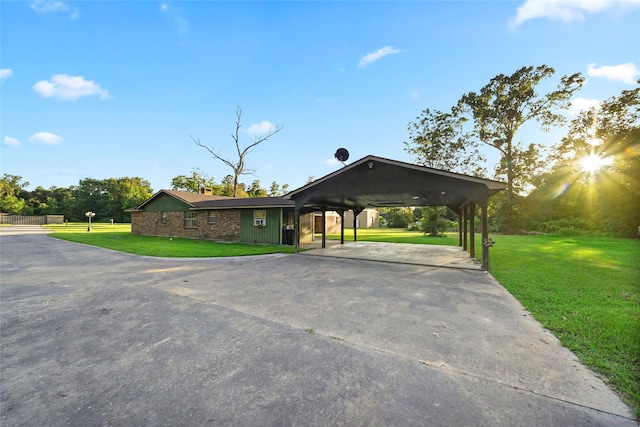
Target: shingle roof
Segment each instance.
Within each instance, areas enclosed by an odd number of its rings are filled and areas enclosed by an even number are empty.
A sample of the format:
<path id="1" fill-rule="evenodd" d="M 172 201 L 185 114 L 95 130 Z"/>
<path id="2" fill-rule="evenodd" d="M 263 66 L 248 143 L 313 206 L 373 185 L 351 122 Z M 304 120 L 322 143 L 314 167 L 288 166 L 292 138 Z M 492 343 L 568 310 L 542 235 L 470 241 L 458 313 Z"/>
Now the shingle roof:
<path id="1" fill-rule="evenodd" d="M 141 204 L 135 208 L 125 210 L 128 212 L 143 210 L 144 206 L 152 200 L 162 194 L 166 194 L 175 198 L 191 206 L 195 210 L 208 209 L 248 208 L 256 208 L 260 207 L 264 208 L 273 207 L 291 207 L 295 206 L 295 202 L 291 200 L 287 200 L 281 197 L 236 198 L 226 196 L 202 194 L 172 190 L 160 190 Z"/>
<path id="2" fill-rule="evenodd" d="M 181 191 L 161 189 L 137 207 L 125 210 L 127 212 L 142 210 L 145 205 L 160 195 L 165 194 L 169 195 L 193 207 L 195 207 L 194 203 L 206 201 L 223 200 L 232 200 L 235 198 L 225 196 L 204 194 Z"/>
<path id="3" fill-rule="evenodd" d="M 281 207 L 295 207 L 295 202 L 291 200 L 287 200 L 281 197 L 258 197 L 256 198 L 227 198 L 219 200 L 207 200 L 195 202 L 192 204 L 198 209 L 215 209 L 234 208 Z"/>
<path id="4" fill-rule="evenodd" d="M 206 201 L 217 200 L 224 200 L 235 199 L 232 197 L 224 196 L 207 194 L 195 193 L 182 191 L 172 190 L 161 190 L 161 192 L 164 192 L 184 201 L 190 204 Z"/>

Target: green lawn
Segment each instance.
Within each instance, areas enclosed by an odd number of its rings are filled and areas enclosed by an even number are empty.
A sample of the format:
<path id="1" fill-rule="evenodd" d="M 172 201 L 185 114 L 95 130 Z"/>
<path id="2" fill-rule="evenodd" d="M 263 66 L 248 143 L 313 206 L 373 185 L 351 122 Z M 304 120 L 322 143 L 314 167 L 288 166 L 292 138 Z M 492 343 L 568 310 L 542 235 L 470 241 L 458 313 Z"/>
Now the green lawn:
<path id="1" fill-rule="evenodd" d="M 221 257 L 236 256 L 259 255 L 275 253 L 294 253 L 295 249 L 291 246 L 242 244 L 243 243 L 224 243 L 201 240 L 135 235 L 130 232 L 130 224 L 117 224 L 113 225 L 101 223 L 92 224 L 92 232 L 87 232 L 87 223 L 70 223 L 66 225 L 48 225 L 44 227 L 54 231 L 50 236 L 55 238 L 102 247 L 132 254 L 162 257 Z"/>
<path id="2" fill-rule="evenodd" d="M 491 234 L 496 243 L 491 250 L 491 273 L 510 292 L 548 329 L 586 365 L 603 376 L 640 417 L 640 272 L 638 268 L 640 257 L 640 240 L 597 237 L 512 236 Z M 53 237 L 104 247 L 134 254 L 173 257 L 209 257 L 262 254 L 279 252 L 292 253 L 293 247 L 252 245 L 159 237 L 131 235 L 129 225 L 94 224 L 91 234 L 86 231 L 86 224 L 70 224 L 46 227 L 55 230 Z M 458 245 L 458 236 L 455 232 L 443 237 L 428 237 L 419 232 L 383 228 L 379 229 L 358 229 L 358 240 L 389 242 Z M 480 236 L 476 236 L 476 255 L 481 256 Z M 345 230 L 345 240 L 352 240 L 352 230 Z M 339 234 L 331 234 L 328 238 L 339 239 Z"/>

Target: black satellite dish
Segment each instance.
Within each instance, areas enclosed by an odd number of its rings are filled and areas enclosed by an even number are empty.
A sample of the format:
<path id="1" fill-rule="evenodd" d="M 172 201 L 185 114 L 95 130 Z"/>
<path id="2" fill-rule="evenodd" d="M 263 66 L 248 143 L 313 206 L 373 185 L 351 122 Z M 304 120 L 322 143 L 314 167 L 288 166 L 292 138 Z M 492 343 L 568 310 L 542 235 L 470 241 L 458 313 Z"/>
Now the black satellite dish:
<path id="1" fill-rule="evenodd" d="M 344 164 L 344 162 L 348 160 L 349 156 L 349 153 L 347 149 L 343 148 L 339 148 L 334 155 L 335 158 L 339 161 Z"/>

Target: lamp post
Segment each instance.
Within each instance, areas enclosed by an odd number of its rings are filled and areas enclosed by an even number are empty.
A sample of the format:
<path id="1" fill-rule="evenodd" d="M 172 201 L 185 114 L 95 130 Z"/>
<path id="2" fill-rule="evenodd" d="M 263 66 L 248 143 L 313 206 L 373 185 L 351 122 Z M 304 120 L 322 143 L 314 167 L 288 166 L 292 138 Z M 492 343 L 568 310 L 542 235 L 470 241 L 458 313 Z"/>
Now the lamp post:
<path id="1" fill-rule="evenodd" d="M 89 211 L 85 213 L 85 215 L 88 219 L 88 230 L 86 231 L 90 232 L 91 230 L 91 219 L 96 216 L 95 212 Z"/>

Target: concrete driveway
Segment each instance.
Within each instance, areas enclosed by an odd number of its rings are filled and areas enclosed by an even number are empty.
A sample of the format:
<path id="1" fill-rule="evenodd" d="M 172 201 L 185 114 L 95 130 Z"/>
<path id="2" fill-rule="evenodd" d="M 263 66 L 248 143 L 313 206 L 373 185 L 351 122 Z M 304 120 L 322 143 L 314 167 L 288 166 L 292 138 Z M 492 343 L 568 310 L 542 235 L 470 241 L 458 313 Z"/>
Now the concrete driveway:
<path id="1" fill-rule="evenodd" d="M 135 256 L 0 228 L 1 328 L 0 423 L 4 426 L 204 425 L 271 426 L 299 425 L 434 426 L 468 425 L 551 426 L 564 425 L 638 426 L 630 410 L 605 385 L 529 315 L 489 274 L 478 270 L 320 256 L 311 253 L 220 259 L 167 259 Z"/>

